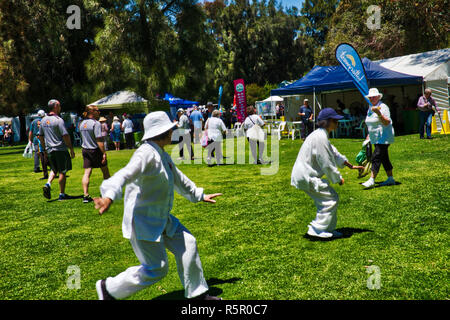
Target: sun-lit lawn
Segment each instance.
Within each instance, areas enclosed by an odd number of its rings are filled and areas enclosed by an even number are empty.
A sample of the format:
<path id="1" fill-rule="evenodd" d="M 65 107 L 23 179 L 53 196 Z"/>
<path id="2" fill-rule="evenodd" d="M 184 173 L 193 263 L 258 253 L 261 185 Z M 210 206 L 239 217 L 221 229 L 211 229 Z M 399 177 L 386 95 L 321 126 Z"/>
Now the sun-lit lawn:
<path id="1" fill-rule="evenodd" d="M 290 186 L 290 174 L 302 141 L 282 139 L 279 146 L 279 168 L 274 175 L 261 175 L 261 169 L 270 167 L 243 164 L 209 167 L 205 164 L 180 164 L 179 168 L 207 193 L 222 192 L 216 204 L 191 203 L 176 194 L 172 213 L 196 236 L 205 275 L 213 293 L 225 299 L 266 299 L 270 300 L 323 299 L 449 299 L 449 285 L 450 136 L 439 135 L 433 140 L 419 140 L 417 135 L 399 136 L 389 150 L 398 185 L 365 190 L 359 185 L 366 179 L 357 179 L 357 171 L 341 169 L 346 184 L 334 186 L 340 196 L 338 215 L 338 229 L 344 232 L 346 238 L 324 242 L 312 241 L 304 237 L 308 223 L 315 217 L 315 205 L 306 194 Z M 138 262 L 127 240 L 122 237 L 121 228 L 123 201 L 116 201 L 106 214 L 99 216 L 92 203 L 83 204 L 81 198 L 60 202 L 46 200 L 42 194 L 42 173 L 32 173 L 33 160 L 22 158 L 22 146 L 0 148 L 0 222 L 0 299 L 97 299 L 95 281 L 115 275 Z M 183 289 L 179 280 L 173 255 L 169 254 L 170 270 L 168 276 L 155 285 L 136 294 L 131 299 L 183 299 Z M 77 148 L 67 183 L 67 194 L 81 196 L 82 161 L 81 150 Z M 361 146 L 362 139 L 332 139 L 332 143 L 353 162 Z M 108 152 L 109 167 L 112 174 L 126 165 L 133 151 L 122 150 Z M 81 289 L 68 289 L 68 266 L 79 266 Z M 381 289 L 368 288 L 367 281 L 371 275 L 367 271 L 370 264 L 380 268 Z M 98 168 L 92 175 L 90 190 L 93 196 L 98 196 L 102 177 Z M 57 199 L 57 181 L 53 181 L 52 199 Z M 376 181 L 384 181 L 385 173 L 381 171 Z"/>

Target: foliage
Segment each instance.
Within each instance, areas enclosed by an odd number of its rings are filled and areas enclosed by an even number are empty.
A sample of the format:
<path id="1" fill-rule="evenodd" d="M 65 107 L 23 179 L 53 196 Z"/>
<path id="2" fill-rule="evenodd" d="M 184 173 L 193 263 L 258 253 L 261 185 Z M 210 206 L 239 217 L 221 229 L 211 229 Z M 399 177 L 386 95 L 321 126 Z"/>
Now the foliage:
<path id="1" fill-rule="evenodd" d="M 448 11 L 448 0 L 420 1 L 400 0 L 396 1 L 386 0 L 376 2 L 381 10 L 380 29 L 372 29 L 365 25 L 370 16 L 366 11 L 372 1 L 367 0 L 359 2 L 347 0 L 340 1 L 335 13 L 331 19 L 331 28 L 328 34 L 323 50 L 316 52 L 315 61 L 319 64 L 336 64 L 334 53 L 335 49 L 339 43 L 346 42 L 350 43 L 357 49 L 361 56 L 374 60 L 449 47 L 449 21 L 444 12 Z"/>

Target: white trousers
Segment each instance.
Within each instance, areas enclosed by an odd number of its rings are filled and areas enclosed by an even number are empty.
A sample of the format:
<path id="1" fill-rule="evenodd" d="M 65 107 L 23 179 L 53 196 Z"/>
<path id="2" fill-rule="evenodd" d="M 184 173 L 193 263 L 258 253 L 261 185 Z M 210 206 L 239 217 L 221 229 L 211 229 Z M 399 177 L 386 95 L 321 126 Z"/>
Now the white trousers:
<path id="1" fill-rule="evenodd" d="M 134 232 L 132 232 L 130 241 L 134 251 L 141 264 L 141 265 L 131 267 L 114 277 L 108 277 L 106 280 L 106 289 L 112 296 L 118 299 L 123 299 L 157 282 L 166 276 L 168 271 L 168 264 L 166 248 L 174 254 L 176 261 L 178 273 L 182 284 L 185 289 L 185 298 L 192 298 L 200 295 L 206 292 L 208 287 L 204 276 L 195 238 L 181 223 L 172 238 L 163 234 L 160 242 L 151 242 L 136 239 Z"/>
<path id="2" fill-rule="evenodd" d="M 315 205 L 317 209 L 316 218 L 309 224 L 313 227 L 318 231 L 322 231 L 331 232 L 335 230 L 337 223 L 337 209 L 339 201 L 339 197 L 336 191 L 329 185 L 328 181 L 323 179 L 318 191 L 313 189 L 308 190 L 304 190 L 314 201 Z"/>

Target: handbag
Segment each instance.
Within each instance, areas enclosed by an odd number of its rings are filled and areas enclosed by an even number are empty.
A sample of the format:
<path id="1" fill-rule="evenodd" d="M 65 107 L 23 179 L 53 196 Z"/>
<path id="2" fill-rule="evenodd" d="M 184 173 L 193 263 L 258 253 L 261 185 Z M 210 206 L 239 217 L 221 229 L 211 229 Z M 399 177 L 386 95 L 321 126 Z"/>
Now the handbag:
<path id="1" fill-rule="evenodd" d="M 253 127 L 247 130 L 247 137 L 252 140 L 256 140 L 260 142 L 264 142 L 265 140 L 265 136 L 264 132 L 261 127 L 257 124 L 249 117 L 250 121 L 255 125 Z"/>
<path id="2" fill-rule="evenodd" d="M 23 155 L 24 158 L 32 158 L 33 154 L 33 146 L 31 141 L 30 140 L 24 150 Z"/>

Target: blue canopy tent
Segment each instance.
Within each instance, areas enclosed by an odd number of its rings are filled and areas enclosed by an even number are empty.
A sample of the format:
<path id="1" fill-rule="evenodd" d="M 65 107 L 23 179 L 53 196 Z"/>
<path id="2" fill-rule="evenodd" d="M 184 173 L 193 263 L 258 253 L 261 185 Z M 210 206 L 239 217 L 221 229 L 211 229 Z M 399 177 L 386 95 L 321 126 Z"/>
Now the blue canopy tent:
<path id="1" fill-rule="evenodd" d="M 344 69 L 341 65 L 337 66 L 315 66 L 306 76 L 285 87 L 271 90 L 271 95 L 275 95 L 282 96 L 309 93 L 349 89 L 356 89 L 351 77 Z M 372 61 L 367 58 L 363 58 L 362 60 L 370 87 L 396 85 L 421 84 L 424 77 L 405 74 L 387 69 Z"/>
<path id="2" fill-rule="evenodd" d="M 185 100 L 174 96 L 168 93 L 166 93 L 164 97 L 164 100 L 169 101 L 170 107 L 170 114 L 173 120 L 174 118 L 175 120 L 177 111 L 180 108 L 186 109 L 187 108 L 193 107 L 193 105 L 198 105 L 198 102 L 194 101 Z"/>
<path id="3" fill-rule="evenodd" d="M 352 80 L 351 76 L 347 73 L 343 67 L 339 66 L 315 66 L 307 75 L 287 86 L 280 88 L 271 90 L 271 95 L 286 96 L 309 94 L 313 94 L 313 110 L 315 119 L 316 105 L 316 93 L 323 93 L 348 90 L 357 90 Z M 416 84 L 419 85 L 423 83 L 423 77 L 419 76 L 410 75 L 390 70 L 383 67 L 367 58 L 361 59 L 366 72 L 368 82 L 370 87 L 396 86 Z"/>

